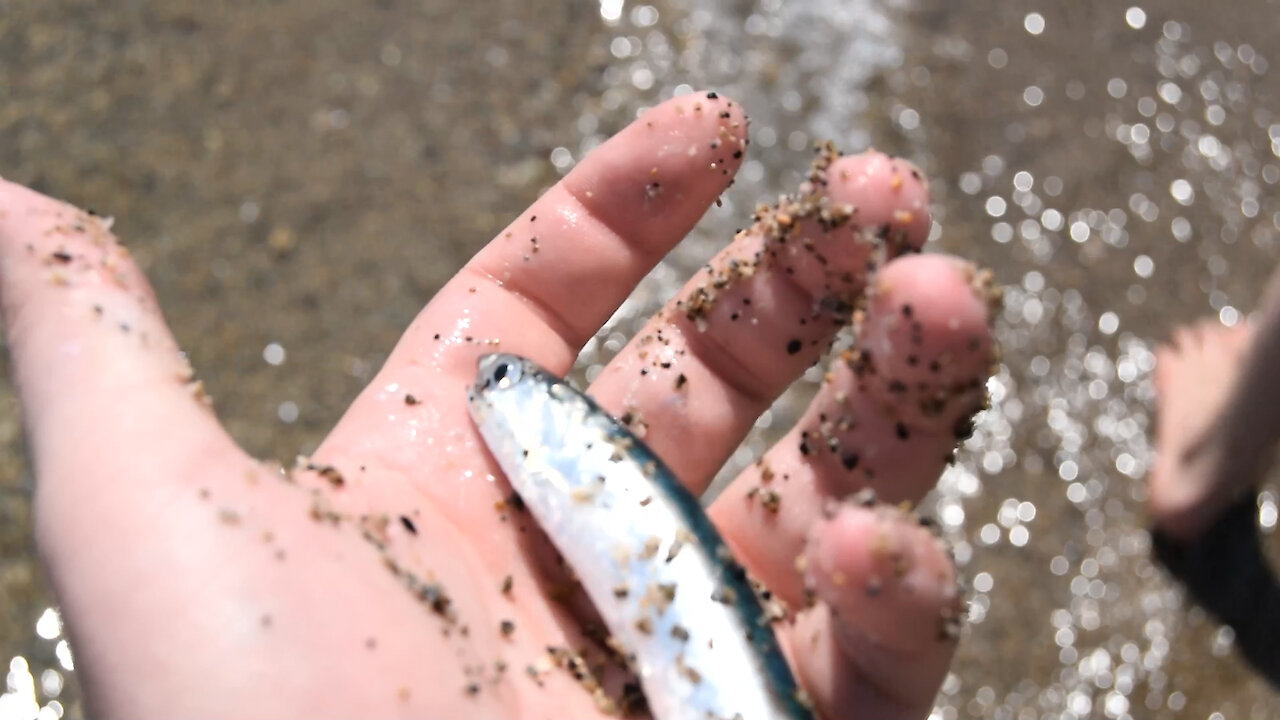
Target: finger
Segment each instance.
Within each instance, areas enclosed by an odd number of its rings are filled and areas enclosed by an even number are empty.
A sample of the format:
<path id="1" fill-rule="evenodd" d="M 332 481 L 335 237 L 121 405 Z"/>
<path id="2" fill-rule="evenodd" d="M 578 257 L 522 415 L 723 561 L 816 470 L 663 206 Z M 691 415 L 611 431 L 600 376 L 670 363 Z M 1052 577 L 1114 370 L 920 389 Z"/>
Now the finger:
<path id="1" fill-rule="evenodd" d="M 471 380 L 476 355 L 486 351 L 479 339 L 500 339 L 505 350 L 530 355 L 555 372 L 566 372 L 581 346 L 604 323 L 652 266 L 683 238 L 731 182 L 746 144 L 746 118 L 738 104 L 713 92 L 678 97 L 653 108 L 593 152 L 478 253 L 451 282 L 443 288 L 410 327 L 386 367 L 396 374 L 427 358 L 437 359 L 461 379 Z"/>
<path id="2" fill-rule="evenodd" d="M 590 390 L 603 407 L 625 419 L 694 491 L 699 493 L 755 420 L 784 389 L 824 352 L 839 328 L 846 324 L 868 268 L 884 256 L 921 246 L 929 228 L 926 187 L 915 168 L 877 152 L 837 158 L 829 151 L 820 155 L 810 179 L 800 194 L 757 212 L 756 222 L 691 280 L 681 293 L 605 368 Z"/>
<path id="3" fill-rule="evenodd" d="M 801 601 L 804 581 L 795 568 L 796 558 L 802 554 L 809 529 L 822 517 L 824 505 L 868 487 L 888 502 L 917 501 L 932 487 L 954 448 L 958 433 L 967 432 L 969 420 L 982 404 L 992 359 L 992 345 L 987 323 L 992 293 L 987 275 L 958 260 L 940 255 L 916 255 L 895 260 L 881 271 L 861 325 L 855 349 L 834 360 L 824 384 L 799 423 L 760 460 L 732 482 L 709 510 L 728 541 L 755 575 L 790 604 Z"/>
<path id="4" fill-rule="evenodd" d="M 957 587 L 954 568 L 941 541 L 904 512 L 891 506 L 865 507 L 849 503 L 815 525 L 806 551 L 808 579 L 820 602 L 802 614 L 783 634 L 800 679 L 824 717 L 842 717 L 855 708 L 860 716 L 916 720 L 926 715 L 950 662 L 961 625 L 962 596 Z"/>
<path id="5" fill-rule="evenodd" d="M 746 143 L 746 119 L 737 103 L 711 92 L 678 97 L 649 111 L 593 152 L 485 247 L 435 297 L 410 326 L 380 372 L 315 455 L 319 458 L 344 456 L 354 463 L 372 463 L 408 478 L 422 475 L 429 455 L 440 455 L 446 448 L 426 446 L 425 435 L 470 457 L 476 454 L 470 431 L 440 439 L 434 429 L 469 428 L 461 393 L 474 375 L 476 357 L 499 349 L 528 356 L 557 373 L 567 372 L 580 347 L 618 307 L 646 272 L 685 235 L 731 181 Z"/>
<path id="6" fill-rule="evenodd" d="M 111 555 L 117 574 L 78 573 L 76 568 L 90 569 L 144 518 L 165 515 L 178 496 L 195 501 L 193 486 L 248 460 L 218 425 L 191 370 L 166 327 L 149 286 L 127 252 L 108 231 L 108 221 L 0 179 L 0 301 L 31 455 L 36 469 L 36 525 L 44 554 L 69 578 L 90 576 L 112 582 L 156 572 L 146 564 L 157 561 L 149 551 Z"/>

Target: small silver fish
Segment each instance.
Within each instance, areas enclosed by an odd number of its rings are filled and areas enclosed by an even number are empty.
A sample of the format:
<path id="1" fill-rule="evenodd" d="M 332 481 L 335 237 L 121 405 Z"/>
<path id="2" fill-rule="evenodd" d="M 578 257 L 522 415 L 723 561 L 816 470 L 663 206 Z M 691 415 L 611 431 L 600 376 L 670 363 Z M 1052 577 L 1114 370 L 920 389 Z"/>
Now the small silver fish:
<path id="1" fill-rule="evenodd" d="M 639 439 L 582 393 L 525 358 L 507 354 L 491 354 L 480 357 L 475 385 L 468 390 L 469 411 L 487 446 L 520 497 L 573 570 L 639 678 L 651 711 L 657 720 L 810 720 L 813 716 L 795 682 L 767 618 L 741 566 L 733 558 L 698 501 Z"/>

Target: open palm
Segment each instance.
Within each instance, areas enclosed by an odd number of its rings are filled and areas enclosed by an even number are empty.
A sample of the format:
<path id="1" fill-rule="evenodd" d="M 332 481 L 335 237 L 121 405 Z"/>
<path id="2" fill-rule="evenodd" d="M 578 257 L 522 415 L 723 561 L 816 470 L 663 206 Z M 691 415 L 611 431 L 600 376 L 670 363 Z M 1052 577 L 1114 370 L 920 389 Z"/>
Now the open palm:
<path id="1" fill-rule="evenodd" d="M 731 179 L 745 150 L 745 119 L 736 103 L 710 93 L 679 97 L 651 110 L 588 157 L 470 261 L 418 316 L 381 370 L 310 460 L 287 474 L 250 458 L 223 432 L 166 327 L 144 278 L 97 217 L 0 180 L 0 296 L 36 474 L 36 530 L 68 623 L 90 707 L 102 717 L 591 717 L 616 690 L 576 606 L 578 598 L 477 438 L 463 401 L 479 355 L 500 348 L 561 373 L 646 272 L 686 234 Z M 960 603 L 947 554 L 928 532 L 899 510 L 833 501 L 870 487 L 888 501 L 917 500 L 933 485 L 961 427 L 978 407 L 991 355 L 981 277 L 965 264 L 940 256 L 910 256 L 882 265 L 877 259 L 920 247 L 929 229 L 926 186 L 909 164 L 870 153 L 836 159 L 796 201 L 762 214 L 612 361 L 589 390 L 602 406 L 640 427 L 648 444 L 694 492 L 701 492 L 764 408 L 824 352 L 868 281 L 873 285 L 855 350 L 837 359 L 802 423 L 717 499 L 711 515 L 744 564 L 797 612 L 777 627 L 801 683 L 825 717 L 919 718 L 926 714 L 950 659 Z M 609 687 L 593 694 L 589 671 Z"/>

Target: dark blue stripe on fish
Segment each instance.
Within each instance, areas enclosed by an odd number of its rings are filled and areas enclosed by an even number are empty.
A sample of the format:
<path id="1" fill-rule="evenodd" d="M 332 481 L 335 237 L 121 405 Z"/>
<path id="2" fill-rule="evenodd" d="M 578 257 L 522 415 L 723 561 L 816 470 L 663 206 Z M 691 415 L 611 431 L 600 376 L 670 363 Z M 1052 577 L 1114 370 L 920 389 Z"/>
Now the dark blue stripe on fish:
<path id="1" fill-rule="evenodd" d="M 751 644 L 759 655 L 771 685 L 771 689 L 789 716 L 796 720 L 813 720 L 813 714 L 800 699 L 800 691 L 778 643 L 768 618 L 748 579 L 746 571 L 735 559 L 697 498 L 685 488 L 654 452 L 622 423 L 600 407 L 592 398 L 543 370 L 539 370 L 547 379 L 581 398 L 592 411 L 608 422 L 610 432 L 626 446 L 628 457 L 642 467 L 651 464 L 654 469 L 652 479 L 656 487 L 678 511 L 698 543 L 716 564 L 719 586 L 724 592 L 724 604 L 734 610 L 748 631 Z"/>

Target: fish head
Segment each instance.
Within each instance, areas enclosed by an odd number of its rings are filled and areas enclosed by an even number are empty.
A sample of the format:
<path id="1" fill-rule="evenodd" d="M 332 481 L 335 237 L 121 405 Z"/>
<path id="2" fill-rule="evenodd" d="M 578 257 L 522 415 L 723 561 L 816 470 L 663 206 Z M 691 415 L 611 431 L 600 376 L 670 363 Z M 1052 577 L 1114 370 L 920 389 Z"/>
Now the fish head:
<path id="1" fill-rule="evenodd" d="M 555 423 L 556 414 L 551 388 L 560 384 L 560 380 L 530 360 L 514 354 L 494 353 L 479 357 L 474 381 L 467 391 L 468 411 L 492 451 L 501 446 L 500 452 L 528 451 L 539 445 L 547 428 Z"/>

